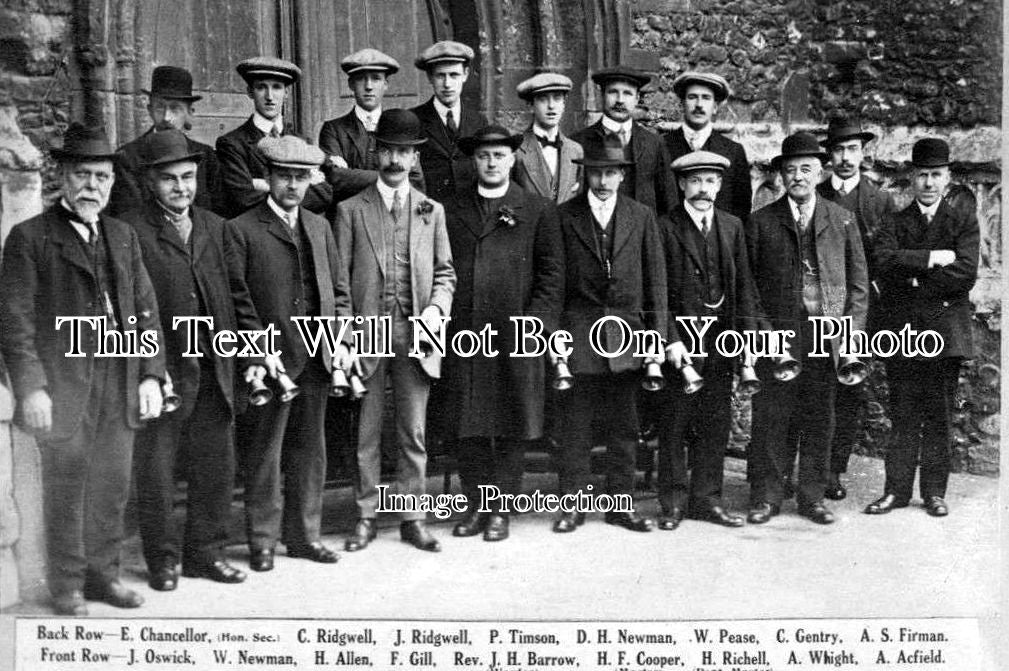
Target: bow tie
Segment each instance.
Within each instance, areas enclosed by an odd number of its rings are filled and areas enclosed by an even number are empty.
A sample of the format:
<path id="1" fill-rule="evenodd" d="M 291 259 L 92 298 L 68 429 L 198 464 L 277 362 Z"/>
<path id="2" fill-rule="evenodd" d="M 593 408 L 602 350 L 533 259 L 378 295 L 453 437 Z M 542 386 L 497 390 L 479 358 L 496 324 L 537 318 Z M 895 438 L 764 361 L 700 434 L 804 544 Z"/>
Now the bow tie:
<path id="1" fill-rule="evenodd" d="M 541 147 L 553 147 L 559 150 L 560 146 L 560 139 L 559 135 L 553 140 L 548 139 L 544 136 L 538 134 L 534 134 Z"/>

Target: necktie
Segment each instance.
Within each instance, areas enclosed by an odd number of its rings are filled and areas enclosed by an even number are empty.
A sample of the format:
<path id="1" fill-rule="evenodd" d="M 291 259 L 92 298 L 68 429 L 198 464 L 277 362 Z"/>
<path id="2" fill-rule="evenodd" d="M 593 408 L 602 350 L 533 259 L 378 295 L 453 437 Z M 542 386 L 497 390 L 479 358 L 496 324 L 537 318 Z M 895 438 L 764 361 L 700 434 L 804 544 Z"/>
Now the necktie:
<path id="1" fill-rule="evenodd" d="M 366 114 L 364 125 L 367 132 L 374 132 L 376 124 L 373 114 Z"/>
<path id="2" fill-rule="evenodd" d="M 446 114 L 446 126 L 450 136 L 453 140 L 455 138 L 458 132 L 458 127 L 454 118 L 453 112 L 450 108 Z"/>
<path id="3" fill-rule="evenodd" d="M 698 136 L 694 133 L 690 133 L 686 138 L 690 147 L 693 152 L 699 150 L 698 141 Z"/>
<path id="4" fill-rule="evenodd" d="M 842 183 L 836 191 L 838 196 L 842 196 L 846 195 L 847 191 L 845 183 Z"/>
<path id="5" fill-rule="evenodd" d="M 97 244 L 98 240 L 98 232 L 96 222 L 92 222 L 87 224 L 89 231 L 88 245 L 93 251 Z"/>
<path id="6" fill-rule="evenodd" d="M 184 215 L 178 216 L 166 215 L 169 221 L 174 227 L 184 244 L 188 244 L 192 229 L 192 221 L 188 216 Z"/>
<path id="7" fill-rule="evenodd" d="M 394 196 L 390 212 L 394 223 L 398 223 L 402 212 L 402 204 L 398 190 L 394 192 Z"/>
<path id="8" fill-rule="evenodd" d="M 274 138 L 277 138 L 281 136 L 281 132 L 279 128 L 275 125 L 273 127 L 272 125 L 270 132 L 270 136 Z"/>
<path id="9" fill-rule="evenodd" d="M 539 143 L 541 147 L 553 147 L 559 150 L 560 146 L 560 139 L 558 135 L 553 141 L 544 136 L 537 134 L 535 136 Z"/>
<path id="10" fill-rule="evenodd" d="M 798 204 L 799 218 L 799 224 L 802 231 L 806 230 L 810 221 L 810 212 L 809 210 L 810 206 L 808 202 Z"/>
<path id="11" fill-rule="evenodd" d="M 702 233 L 705 238 L 707 238 L 710 231 L 711 223 L 707 216 L 702 216 Z"/>
<path id="12" fill-rule="evenodd" d="M 626 147 L 629 141 L 628 132 L 625 127 L 621 127 L 621 128 L 618 132 L 618 136 L 620 140 L 622 146 Z"/>

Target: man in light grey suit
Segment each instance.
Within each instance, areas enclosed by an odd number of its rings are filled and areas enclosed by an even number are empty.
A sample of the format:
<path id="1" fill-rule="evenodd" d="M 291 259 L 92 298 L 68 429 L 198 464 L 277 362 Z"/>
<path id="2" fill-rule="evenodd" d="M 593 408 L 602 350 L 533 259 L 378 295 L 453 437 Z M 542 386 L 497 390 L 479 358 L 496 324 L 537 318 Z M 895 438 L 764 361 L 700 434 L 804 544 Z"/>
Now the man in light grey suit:
<path id="1" fill-rule="evenodd" d="M 564 136 L 560 129 L 560 123 L 565 110 L 567 96 L 573 85 L 569 77 L 556 73 L 540 73 L 520 83 L 517 87 L 518 96 L 529 103 L 533 113 L 533 123 L 524 133 L 522 143 L 517 152 L 515 165 L 512 172 L 512 179 L 523 188 L 560 204 L 570 199 L 579 193 L 582 181 L 581 165 L 575 162 L 583 158 L 583 150 L 580 144 Z"/>
<path id="2" fill-rule="evenodd" d="M 376 132 L 379 181 L 338 205 L 335 223 L 341 282 L 351 288 L 351 304 L 342 316 L 386 317 L 391 328 L 392 357 L 366 356 L 378 344 L 371 341 L 366 327 L 359 365 L 367 392 L 362 400 L 357 451 L 358 469 L 356 496 L 360 518 L 345 545 L 347 551 L 363 550 L 375 537 L 379 498 L 382 423 L 387 375 L 391 377 L 396 418 L 398 459 L 396 493 L 418 500 L 425 490 L 426 467 L 425 426 L 430 379 L 440 377 L 441 357 L 436 352 L 424 358 L 410 358 L 414 327 L 409 317 L 418 317 L 435 334 L 443 328 L 442 319 L 450 314 L 456 281 L 443 207 L 410 185 L 408 173 L 418 159 L 418 146 L 424 142 L 418 117 L 408 110 L 387 110 L 379 119 Z M 440 544 L 424 526 L 425 513 L 404 510 L 400 527 L 401 539 L 425 551 L 440 551 Z M 378 343 L 385 342 L 385 324 L 381 322 L 377 333 Z"/>

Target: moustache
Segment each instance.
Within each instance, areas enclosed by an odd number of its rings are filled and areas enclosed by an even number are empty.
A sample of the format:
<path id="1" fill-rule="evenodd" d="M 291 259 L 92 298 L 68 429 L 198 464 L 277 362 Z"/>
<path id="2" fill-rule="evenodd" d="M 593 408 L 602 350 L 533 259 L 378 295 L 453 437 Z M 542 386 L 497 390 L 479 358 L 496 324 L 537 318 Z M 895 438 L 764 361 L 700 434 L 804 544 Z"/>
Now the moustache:
<path id="1" fill-rule="evenodd" d="M 710 202 L 714 202 L 714 198 L 706 194 L 699 194 L 688 199 L 689 202 L 706 201 Z"/>
<path id="2" fill-rule="evenodd" d="M 403 166 L 395 165 L 391 165 L 382 169 L 382 172 L 386 174 L 397 174 L 402 173 L 407 171 Z"/>

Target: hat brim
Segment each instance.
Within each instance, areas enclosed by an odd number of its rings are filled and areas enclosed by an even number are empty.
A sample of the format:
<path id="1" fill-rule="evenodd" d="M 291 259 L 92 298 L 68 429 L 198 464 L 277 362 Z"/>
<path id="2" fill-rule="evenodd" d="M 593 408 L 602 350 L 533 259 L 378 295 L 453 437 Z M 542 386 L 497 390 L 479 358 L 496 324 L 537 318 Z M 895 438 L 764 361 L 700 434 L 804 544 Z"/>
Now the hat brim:
<path id="1" fill-rule="evenodd" d="M 858 139 L 865 143 L 871 142 L 876 139 L 876 135 L 870 132 L 864 131 L 863 132 L 845 133 L 833 136 L 829 136 L 819 144 L 826 148 L 829 149 L 838 143 L 853 139 Z"/>
<path id="2" fill-rule="evenodd" d="M 267 160 L 268 166 L 275 167 L 297 169 L 312 171 L 311 170 L 320 168 L 321 164 L 312 163 L 310 164 L 285 162 L 279 162 Z"/>
<path id="3" fill-rule="evenodd" d="M 203 96 L 188 94 L 190 95 L 179 94 L 168 92 L 157 92 L 145 89 L 141 89 L 141 93 L 152 97 L 155 96 L 167 99 L 176 100 L 181 100 L 192 103 L 201 100 Z"/>
<path id="4" fill-rule="evenodd" d="M 725 166 L 717 164 L 697 164 L 699 165 L 694 165 L 677 168 L 671 168 L 675 174 L 682 175 L 698 171 L 712 171 L 720 173 L 720 174 L 725 172 L 727 168 Z"/>
<path id="5" fill-rule="evenodd" d="M 364 66 L 352 67 L 341 67 L 345 74 L 349 76 L 365 72 L 380 72 L 384 73 L 388 76 L 398 72 L 400 68 L 384 65 L 362 65 Z"/>
<path id="6" fill-rule="evenodd" d="M 513 135 L 506 138 L 478 138 L 468 137 L 460 138 L 456 143 L 459 149 L 467 156 L 472 156 L 480 146 L 497 145 L 510 147 L 513 151 L 517 150 L 522 143 L 524 139 L 522 135 Z"/>
<path id="7" fill-rule="evenodd" d="M 115 152 L 110 153 L 88 154 L 72 151 L 68 151 L 58 148 L 50 149 L 50 154 L 56 161 L 68 161 L 72 160 L 81 161 L 102 161 L 106 160 L 116 162 L 120 161 L 120 155 Z"/>
<path id="8" fill-rule="evenodd" d="M 560 93 L 569 94 L 571 89 L 572 88 L 560 85 L 554 86 L 547 86 L 531 91 L 520 93 L 518 93 L 518 97 L 523 100 L 531 102 L 537 96 L 550 93 Z"/>
<path id="9" fill-rule="evenodd" d="M 427 138 L 397 137 L 381 136 L 375 135 L 375 140 L 378 144 L 398 146 L 418 146 L 427 142 Z"/>
<path id="10" fill-rule="evenodd" d="M 593 75 L 592 80 L 595 84 L 601 87 L 612 81 L 623 81 L 631 84 L 640 90 L 645 88 L 651 82 L 651 77 L 638 77 L 627 74 L 608 74 Z"/>
<path id="11" fill-rule="evenodd" d="M 152 162 L 144 162 L 140 163 L 140 168 L 150 168 L 158 166 L 187 161 L 194 162 L 198 164 L 201 163 L 204 157 L 203 153 L 199 152 L 179 157 L 167 157 L 162 159 L 158 159 Z"/>
<path id="12" fill-rule="evenodd" d="M 690 78 L 673 84 L 673 91 L 676 96 L 682 100 L 686 95 L 687 88 L 691 85 L 699 85 L 711 89 L 713 92 L 716 103 L 724 102 L 728 96 L 728 91 L 720 83 L 716 83 L 708 80 L 697 78 Z"/>
<path id="13" fill-rule="evenodd" d="M 588 168 L 601 167 L 627 167 L 633 165 L 633 161 L 622 159 L 609 159 L 587 158 L 583 158 L 581 159 L 572 159 L 572 163 Z"/>
<path id="14" fill-rule="evenodd" d="M 443 56 L 428 60 L 416 59 L 414 62 L 415 67 L 422 70 L 428 70 L 434 66 L 445 63 L 461 63 L 465 66 L 468 66 L 472 59 L 458 56 Z"/>
<path id="15" fill-rule="evenodd" d="M 913 161 L 908 161 L 908 165 L 909 165 L 915 168 L 928 168 L 945 167 L 953 165 L 954 161 L 952 160 L 948 160 L 944 161 L 936 159 L 917 163 Z"/>
<path id="16" fill-rule="evenodd" d="M 292 85 L 298 82 L 298 77 L 290 73 L 282 72 L 274 70 L 246 70 L 240 74 L 247 84 L 253 84 L 255 80 L 271 78 L 285 82 L 286 85 Z"/>
<path id="17" fill-rule="evenodd" d="M 780 155 L 773 158 L 771 162 L 772 169 L 777 170 L 783 161 L 791 158 L 812 157 L 818 158 L 823 165 L 829 162 L 829 155 L 825 152 L 800 152 L 787 155 Z"/>

